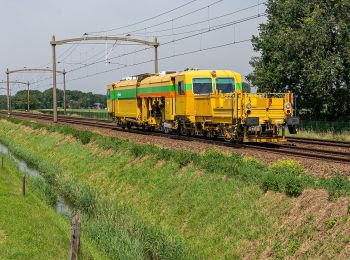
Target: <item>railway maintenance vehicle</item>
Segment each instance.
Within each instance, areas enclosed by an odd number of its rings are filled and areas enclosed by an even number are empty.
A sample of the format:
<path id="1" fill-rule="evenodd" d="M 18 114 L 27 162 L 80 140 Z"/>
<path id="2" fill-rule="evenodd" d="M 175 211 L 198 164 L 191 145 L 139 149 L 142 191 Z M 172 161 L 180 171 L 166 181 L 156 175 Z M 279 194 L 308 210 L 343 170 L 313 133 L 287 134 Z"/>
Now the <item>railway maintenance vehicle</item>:
<path id="1" fill-rule="evenodd" d="M 286 129 L 295 134 L 299 119 L 293 116 L 294 110 L 294 99 L 292 93 L 245 93 L 242 89 L 242 78 L 239 73 L 229 70 L 206 70 L 189 69 L 179 72 L 163 72 L 155 74 L 143 74 L 125 78 L 117 82 L 113 82 L 107 86 L 107 104 L 108 110 L 118 126 L 125 128 L 137 127 L 145 129 L 162 131 L 166 133 L 176 133 L 181 135 L 200 136 L 211 138 L 221 137 L 228 141 L 241 142 L 279 142 L 286 141 Z"/>

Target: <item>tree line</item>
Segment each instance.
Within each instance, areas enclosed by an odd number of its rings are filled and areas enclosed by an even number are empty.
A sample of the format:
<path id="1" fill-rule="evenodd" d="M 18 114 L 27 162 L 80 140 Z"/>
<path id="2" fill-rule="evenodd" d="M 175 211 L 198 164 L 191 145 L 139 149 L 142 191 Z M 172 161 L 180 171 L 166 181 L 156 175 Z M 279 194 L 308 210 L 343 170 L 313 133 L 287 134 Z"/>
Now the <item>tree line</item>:
<path id="1" fill-rule="evenodd" d="M 304 118 L 328 119 L 337 120 L 350 120 L 350 0 L 310 0 L 306 1 L 286 0 L 267 0 L 267 22 L 259 26 L 259 35 L 254 37 L 252 41 L 255 51 L 260 52 L 260 56 L 252 58 L 251 63 L 254 70 L 247 78 L 253 85 L 258 86 L 259 92 L 278 92 L 293 91 L 297 96 L 297 104 Z"/>
<path id="2" fill-rule="evenodd" d="M 98 102 L 101 108 L 106 108 L 106 96 L 99 94 L 94 94 L 91 92 L 85 93 L 80 91 L 74 90 L 67 90 L 66 92 L 67 108 L 78 109 L 86 109 L 95 107 Z M 36 90 L 30 90 L 30 109 L 52 109 L 53 105 L 52 88 L 42 91 Z M 16 109 L 27 110 L 27 90 L 21 90 L 16 93 L 12 98 L 12 109 Z M 63 107 L 63 90 L 57 89 L 57 101 L 58 107 Z M 7 109 L 7 95 L 0 95 L 0 109 Z M 243 88 L 245 92 L 250 92 L 250 86 L 247 82 L 243 82 Z"/>
<path id="3" fill-rule="evenodd" d="M 66 96 L 67 108 L 78 109 L 83 109 L 94 108 L 97 103 L 101 104 L 103 109 L 106 105 L 106 96 L 99 94 L 94 94 L 91 92 L 85 93 L 81 91 L 73 90 L 66 90 Z M 53 105 L 53 101 L 52 88 L 42 91 L 36 90 L 30 90 L 30 109 L 52 109 Z M 12 109 L 27 109 L 27 90 L 23 90 L 17 92 L 12 98 Z M 57 89 L 57 101 L 58 107 L 63 107 L 63 90 Z M 7 109 L 7 99 L 6 95 L 0 95 L 0 109 Z"/>

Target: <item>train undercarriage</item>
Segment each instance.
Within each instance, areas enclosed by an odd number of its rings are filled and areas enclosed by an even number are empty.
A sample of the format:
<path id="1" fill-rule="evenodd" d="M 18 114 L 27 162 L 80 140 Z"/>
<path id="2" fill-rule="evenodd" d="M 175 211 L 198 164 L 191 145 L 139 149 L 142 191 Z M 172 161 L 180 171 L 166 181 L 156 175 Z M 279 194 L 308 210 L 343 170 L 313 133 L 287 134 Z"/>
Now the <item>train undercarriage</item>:
<path id="1" fill-rule="evenodd" d="M 279 125 L 273 125 L 267 121 L 265 124 L 247 125 L 242 123 L 240 119 L 236 122 L 235 118 L 232 123 L 212 123 L 211 120 L 207 120 L 199 122 L 192 122 L 185 117 L 177 117 L 173 120 L 163 120 L 161 116 L 157 117 L 153 117 L 144 122 L 131 118 L 125 118 L 115 117 L 116 126 L 126 129 L 136 128 L 151 131 L 159 131 L 168 134 L 173 134 L 185 136 L 191 136 L 204 137 L 210 139 L 223 139 L 229 142 L 282 142 L 286 141 L 285 134 L 287 129 L 291 130 L 287 123 Z M 254 121 L 259 121 L 258 119 Z"/>

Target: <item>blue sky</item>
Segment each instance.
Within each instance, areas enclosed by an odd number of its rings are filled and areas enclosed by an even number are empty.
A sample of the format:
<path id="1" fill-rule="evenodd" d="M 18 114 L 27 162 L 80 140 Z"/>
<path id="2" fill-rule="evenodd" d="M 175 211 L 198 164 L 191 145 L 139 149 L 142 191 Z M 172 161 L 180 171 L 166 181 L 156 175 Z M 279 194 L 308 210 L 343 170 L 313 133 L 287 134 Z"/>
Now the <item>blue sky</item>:
<path id="1" fill-rule="evenodd" d="M 188 67 L 207 69 L 231 69 L 246 75 L 252 71 L 249 62 L 252 56 L 258 56 L 254 53 L 250 42 L 244 42 L 206 51 L 194 52 L 224 44 L 250 39 L 252 35 L 258 35 L 258 25 L 266 20 L 263 16 L 255 18 L 265 10 L 263 5 L 252 7 L 264 1 L 254 0 L 197 0 L 184 7 L 151 20 L 129 27 L 108 32 L 94 33 L 98 35 L 119 36 L 129 33 L 136 38 L 150 40 L 155 36 L 159 36 L 159 58 L 179 55 L 184 52 L 188 54 L 161 60 L 159 64 L 159 70 L 182 70 Z M 81 36 L 85 33 L 89 33 L 128 25 L 157 15 L 191 1 L 189 0 L 174 1 L 166 0 L 150 0 L 144 1 L 130 0 L 126 1 L 112 0 L 62 0 L 58 1 L 48 0 L 0 0 L 0 9 L 2 13 L 0 20 L 2 37 L 0 43 L 0 69 L 3 73 L 0 79 L 4 81 L 6 68 L 15 69 L 25 67 L 38 67 L 51 66 L 51 47 L 49 43 L 51 36 L 55 35 L 57 40 Z M 60 69 L 72 70 L 67 76 L 68 83 L 66 88 L 99 93 L 105 93 L 106 84 L 118 80 L 123 77 L 148 72 L 153 72 L 153 66 L 151 62 L 138 65 L 134 65 L 153 59 L 153 50 L 134 52 L 146 46 L 125 45 L 125 42 L 99 42 L 99 44 L 84 44 L 66 45 L 57 47 L 58 65 Z M 32 87 L 41 90 L 49 88 L 52 81 L 49 74 L 39 73 L 22 73 L 10 75 L 12 80 L 33 81 Z M 213 18 L 235 12 L 239 12 L 220 18 Z M 110 64 L 106 64 L 106 52 L 109 59 Z M 22 87 L 14 85 L 14 92 Z M 88 65 L 96 60 L 96 65 Z M 252 8 L 242 11 L 238 11 L 248 7 Z M 199 32 L 203 33 L 196 36 L 192 36 Z M 111 72 L 101 73 L 107 70 Z M 181 39 L 187 36 L 192 37 Z M 98 75 L 91 75 L 102 72 Z"/>

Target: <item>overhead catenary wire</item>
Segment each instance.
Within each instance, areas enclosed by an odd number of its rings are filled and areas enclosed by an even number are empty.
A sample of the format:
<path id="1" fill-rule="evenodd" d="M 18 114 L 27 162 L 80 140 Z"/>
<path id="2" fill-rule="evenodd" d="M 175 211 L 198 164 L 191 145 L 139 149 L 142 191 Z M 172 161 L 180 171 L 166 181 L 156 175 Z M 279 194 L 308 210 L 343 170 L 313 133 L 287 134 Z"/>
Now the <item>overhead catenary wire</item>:
<path id="1" fill-rule="evenodd" d="M 230 42 L 222 44 L 204 48 L 180 53 L 160 58 L 158 59 L 160 60 L 164 60 L 186 55 L 189 55 L 205 51 L 213 50 L 214 49 L 221 48 L 225 47 L 242 43 L 249 42 L 251 41 L 251 38 L 243 40 Z M 88 78 L 99 75 L 114 71 L 120 70 L 122 69 L 136 66 L 149 63 L 154 62 L 154 58 L 149 60 L 143 61 L 135 63 L 129 65 L 125 65 L 110 69 L 98 72 L 84 76 L 79 77 L 70 79 L 66 82 L 71 82 L 83 79 Z"/>
<path id="2" fill-rule="evenodd" d="M 58 58 L 56 59 L 65 59 L 72 54 L 73 51 L 71 50 L 75 48 L 79 45 L 79 43 L 75 43 L 76 45 L 69 46 L 69 47 L 56 57 Z M 37 66 L 37 67 L 41 67 L 46 68 L 49 64 L 50 66 L 51 62 L 48 62 L 41 66 Z M 61 57 L 63 56 L 66 55 L 66 57 L 64 58 Z M 70 51 L 70 52 L 68 55 L 67 53 Z"/>
<path id="3" fill-rule="evenodd" d="M 62 58 L 62 64 L 66 62 L 64 62 L 70 55 L 68 52 L 73 53 L 72 48 L 76 49 L 80 44 L 84 44 L 85 43 L 82 43 L 78 44 L 74 44 L 63 53 L 60 55 Z M 185 25 L 177 27 L 174 27 L 173 24 L 172 25 L 172 32 L 171 36 L 179 35 L 183 34 L 187 34 L 195 32 L 195 30 L 180 33 L 174 34 L 174 30 L 187 27 L 190 25 Z M 210 31 L 211 27 L 210 21 L 214 20 L 216 18 L 218 19 L 218 17 L 215 17 L 210 18 L 209 13 L 209 9 L 207 5 L 208 11 L 208 19 L 204 20 L 204 22 L 209 22 L 208 23 L 208 28 Z M 163 44 L 162 45 L 178 41 L 192 37 L 194 37 L 197 35 L 190 35 L 189 37 L 185 37 L 180 39 L 174 39 L 174 37 L 172 41 L 167 42 Z M 115 62 L 108 62 L 111 64 L 117 64 L 123 66 L 120 68 L 124 68 L 133 66 L 135 65 L 130 65 L 122 64 Z M 122 55 L 119 55 L 119 57 L 131 54 L 133 54 L 136 52 L 129 52 L 131 53 L 126 53 Z M 94 56 L 84 59 L 88 61 L 99 55 L 94 55 Z M 175 51 L 173 55 L 173 57 L 184 55 L 185 54 L 175 54 Z M 167 37 L 171 35 L 169 35 L 161 35 L 158 37 Z M 159 59 L 160 60 L 166 59 L 170 57 L 169 55 L 168 57 L 164 57 Z M 125 28 L 131 27 L 138 24 L 135 23 Z M 204 51 L 208 49 L 209 48 L 204 48 L 203 50 L 202 47 L 200 51 Z M 198 24 L 203 23 L 203 21 L 194 23 L 192 24 Z M 164 29 L 160 31 L 166 32 L 164 31 L 169 31 L 169 29 Z M 259 6 L 264 3 L 258 3 L 258 5 L 254 5 L 259 7 Z M 155 32 L 153 32 L 148 32 L 148 34 L 151 34 Z M 191 51 L 190 53 L 196 53 L 196 50 L 195 52 Z M 80 65 L 78 64 L 69 64 L 72 65 Z M 201 32 L 204 30 L 200 28 Z M 151 28 L 152 27 L 147 27 L 147 29 Z M 147 62 L 152 62 L 152 60 L 148 61 Z M 83 65 L 87 65 L 89 64 L 80 64 Z M 174 18 L 173 17 L 172 22 L 173 23 Z M 141 29 L 145 31 L 147 30 L 145 29 Z M 114 58 L 118 58 L 118 56 L 116 57 L 112 57 Z M 85 68 L 80 66 L 79 68 Z M 75 70 L 70 71 L 73 72 L 77 70 Z M 144 62 L 140 63 L 142 64 L 146 62 Z M 93 64 L 89 65 L 90 67 Z M 193 2 L 195 1 L 191 1 L 189 2 Z M 223 17 L 224 15 L 220 16 Z M 121 28 L 118 29 L 122 29 L 122 26 Z M 201 35 L 202 37 L 202 34 L 198 34 Z M 229 15 L 228 13 L 227 16 Z M 202 32 L 205 33 L 207 32 Z M 235 38 L 235 33 L 234 36 Z M 219 48 L 221 47 L 216 47 Z"/>
<path id="4" fill-rule="evenodd" d="M 261 14 L 255 15 L 248 17 L 247 17 L 231 22 L 218 25 L 214 27 L 215 26 L 213 26 L 205 31 L 201 31 L 199 30 L 204 30 L 202 29 L 196 30 L 199 31 L 198 33 L 187 36 L 177 39 L 174 40 L 175 42 L 178 41 L 184 40 L 190 38 L 203 34 L 211 32 L 232 26 L 237 24 L 255 19 L 266 15 L 265 13 Z M 163 46 L 169 44 L 173 42 L 173 40 L 169 41 L 161 44 L 160 46 Z"/>
<path id="5" fill-rule="evenodd" d="M 207 33 L 211 31 L 211 27 L 209 30 L 202 29 L 188 31 L 177 33 L 173 33 L 173 27 L 172 29 L 172 34 L 157 36 L 162 37 L 172 36 L 173 38 L 171 41 L 163 43 L 161 46 L 178 41 L 186 39 Z M 187 27 L 215 20 L 226 17 L 230 15 L 248 10 L 264 4 L 267 2 L 265 1 L 263 2 L 258 2 L 258 4 L 253 5 L 222 15 L 211 18 L 201 21 L 197 22 L 176 27 L 174 29 L 178 29 Z M 84 64 L 89 60 L 101 54 L 97 53 L 81 62 L 81 66 L 73 68 L 75 69 L 67 70 L 70 72 L 77 71 L 89 66 L 104 62 L 102 57 L 96 60 L 89 64 Z M 116 56 L 117 57 L 110 57 L 109 60 L 115 59 L 136 53 L 142 51 L 152 48 L 146 48 L 135 52 L 131 52 Z M 174 35 L 181 35 L 188 34 L 195 32 L 200 32 L 195 34 L 191 35 L 178 39 L 174 39 Z M 195 12 L 205 9 L 222 1 L 216 1 L 204 7 L 195 10 Z M 171 19 L 172 23 L 174 19 L 179 19 L 186 16 L 191 13 L 188 13 Z M 36 81 L 39 83 L 52 78 L 48 77 Z M 169 29 L 160 30 L 151 32 L 152 33 L 163 31 L 169 31 Z M 80 42 L 72 45 L 75 47 L 83 43 Z M 259 10 L 257 18 L 265 15 L 263 14 L 259 14 Z M 224 27 L 232 25 L 230 24 L 224 24 Z M 213 30 L 221 29 L 216 26 Z M 75 67 L 72 63 L 71 66 L 65 66 L 68 67 Z M 64 62 L 60 61 L 61 64 L 64 64 Z M 154 25 L 157 26 L 164 23 Z M 146 28 L 150 28 L 153 26 L 149 26 Z M 100 52 L 104 54 L 104 50 Z M 70 48 L 66 50 L 67 53 Z M 64 58 L 66 59 L 69 54 Z M 144 27 L 142 30 L 146 30 Z M 64 55 L 62 53 L 60 56 Z M 175 51 L 175 44 L 174 49 Z"/>
<path id="6" fill-rule="evenodd" d="M 105 51 L 106 50 L 101 50 L 103 51 L 100 51 L 94 55 L 79 62 L 67 62 L 59 60 L 57 63 L 59 64 L 63 64 L 65 65 L 66 73 L 69 73 L 70 71 L 66 69 L 69 68 L 75 65 L 89 65 L 84 63 L 87 61 L 92 59 L 104 53 Z M 39 83 L 48 80 L 52 78 L 52 76 L 48 76 L 50 77 L 43 78 L 39 80 L 36 81 L 36 83 Z M 75 44 L 83 44 L 80 42 L 78 43 L 72 43 Z M 112 44 L 115 46 L 116 42 Z M 100 59 L 101 58 L 97 59 L 100 60 Z"/>
<path id="7" fill-rule="evenodd" d="M 80 44 L 76 43 L 76 45 L 69 46 L 69 48 L 68 48 L 60 54 L 59 54 L 57 58 L 63 60 L 69 57 L 78 46 Z M 41 78 L 34 76 L 28 81 L 32 82 L 32 84 L 36 82 L 36 81 L 40 81 L 44 77 L 46 76 L 42 76 Z M 51 64 L 49 63 L 51 62 L 47 63 L 42 66 L 38 66 L 38 67 L 45 68 L 50 68 L 47 66 Z M 63 58 L 62 58 L 65 54 L 67 56 Z"/>
<path id="8" fill-rule="evenodd" d="M 246 17 L 239 20 L 223 23 L 216 25 L 211 22 L 228 16 L 238 12 L 248 10 L 252 8 L 260 6 L 266 2 L 259 1 L 257 4 L 218 16 L 212 17 L 210 15 L 208 5 L 200 9 L 208 9 L 208 17 L 207 19 L 175 27 L 174 26 L 174 19 L 185 16 L 183 15 L 171 19 L 172 23 L 171 28 L 146 32 L 149 34 L 153 34 L 156 32 L 162 32 L 171 31 L 171 34 L 156 35 L 158 37 L 172 37 L 171 41 L 162 42 L 160 47 L 176 42 L 195 37 L 199 35 L 202 36 L 203 34 L 218 30 L 259 17 L 265 16 L 265 14 L 259 14 L 255 16 Z M 82 42 L 73 44 L 65 51 L 65 55 L 59 55 L 63 58 L 59 62 L 72 69 L 66 71 L 72 73 L 87 67 L 100 63 L 105 62 L 105 58 L 101 57 L 105 50 L 97 53 L 92 56 L 86 58 L 80 62 L 68 62 L 67 59 L 70 56 L 69 53 L 73 53 L 72 48 L 76 49 L 80 45 L 87 44 L 85 43 Z M 138 50 L 125 53 L 112 57 L 108 57 L 108 64 L 116 64 L 121 66 L 109 69 L 105 72 L 126 68 L 154 61 L 155 60 L 144 61 L 140 63 L 129 64 L 125 64 L 113 61 L 114 60 L 129 55 L 135 54 L 153 48 L 149 47 Z M 204 23 L 208 23 L 205 29 L 201 28 L 197 30 L 191 30 L 179 32 L 173 32 L 178 29 L 185 28 Z M 171 56 L 176 57 L 186 54 L 175 54 L 175 47 L 173 55 L 161 58 L 159 60 L 169 59 Z M 202 44 L 200 50 L 189 52 L 192 53 L 208 50 L 208 48 L 202 48 Z M 152 26 L 148 26 L 141 29 L 147 31 L 147 29 L 158 26 L 158 24 Z M 90 77 L 94 75 L 89 75 L 89 74 L 80 78 Z M 97 59 L 90 63 L 86 62 L 96 58 Z M 179 36 L 181 35 L 186 35 L 183 37 L 177 38 L 174 36 Z M 37 83 L 47 80 L 53 77 L 49 77 Z M 213 4 L 224 1 L 223 0 L 212 3 Z M 73 81 L 70 78 L 67 82 Z M 126 44 L 117 44 L 121 46 Z M 74 80 L 78 80 L 79 78 L 74 78 Z M 234 40 L 236 34 L 234 32 Z M 240 41 L 236 42 L 240 44 Z"/>
<path id="9" fill-rule="evenodd" d="M 173 12 L 175 11 L 191 4 L 198 1 L 199 0 L 192 0 L 190 1 L 185 3 L 172 9 L 166 11 L 156 15 L 139 21 L 128 25 L 118 27 L 105 30 L 90 32 L 86 34 L 96 34 L 105 33 L 122 29 L 128 28 L 136 25 L 141 24 L 148 21 L 153 20 L 160 17 Z"/>
<path id="10" fill-rule="evenodd" d="M 206 28 L 208 29 L 202 28 L 197 30 L 193 30 L 174 34 L 168 36 L 173 36 L 178 35 L 187 34 L 195 32 L 196 33 L 182 38 L 176 39 L 173 38 L 172 40 L 161 44 L 160 46 L 162 46 L 179 41 L 200 35 L 223 28 L 252 19 L 266 15 L 264 14 L 259 14 L 257 15 L 252 17 L 244 18 L 240 20 L 229 23 L 221 24 L 215 26 L 211 28 Z M 259 2 L 258 4 L 252 5 L 232 12 L 222 15 L 211 18 L 209 20 L 215 20 L 237 13 L 242 12 L 266 3 L 267 2 Z M 105 61 L 103 57 L 102 57 L 88 64 L 80 64 L 83 66 L 76 67 L 73 69 L 66 71 L 71 73 L 71 72 L 80 70 L 86 67 L 101 63 Z M 135 52 L 131 52 L 116 56 L 117 57 L 110 57 L 109 60 L 112 60 L 142 51 L 152 48 L 144 48 L 146 49 L 139 50 Z M 178 28 L 182 28 L 205 22 L 208 20 L 198 22 L 189 24 L 177 27 Z M 49 79 L 52 77 L 48 77 L 38 82 L 41 82 Z M 84 61 L 84 63 L 92 58 L 91 56 Z M 219 2 L 220 1 L 215 1 L 212 5 Z M 102 54 L 105 51 L 101 51 Z M 99 56 L 97 54 L 93 56 Z M 67 67 L 72 67 L 71 65 Z M 185 14 L 180 17 L 185 15 Z M 166 30 L 161 30 L 164 31 Z M 80 43 L 75 43 L 78 44 Z"/>
<path id="11" fill-rule="evenodd" d="M 123 35 L 136 33 L 134 32 L 140 32 L 145 30 L 163 25 L 172 22 L 172 20 L 176 20 L 181 19 L 188 16 L 206 9 L 209 7 L 216 5 L 224 1 L 225 0 L 218 0 L 210 4 L 192 11 L 188 12 L 184 14 L 158 23 L 138 29 L 121 33 Z"/>
<path id="12" fill-rule="evenodd" d="M 191 32 L 195 32 L 197 33 L 173 40 L 168 41 L 161 44 L 160 47 L 176 42 L 191 38 L 197 36 L 207 33 L 213 32 L 222 29 L 241 23 L 249 21 L 266 15 L 266 13 L 262 13 L 260 14 L 254 15 L 230 22 L 213 26 L 209 29 L 208 28 L 203 30 L 203 29 L 191 31 Z M 85 64 L 76 68 L 69 70 L 67 70 L 67 73 L 71 73 L 96 64 L 103 63 L 105 62 L 104 58 L 102 58 L 88 64 Z M 111 57 L 110 56 L 109 61 L 113 60 L 143 51 L 150 49 L 152 49 L 152 47 L 147 47 L 136 51 L 125 53 L 117 56 Z M 44 81 L 49 79 L 52 77 L 47 78 L 41 81 Z M 158 59 L 161 60 L 162 58 Z"/>
<path id="13" fill-rule="evenodd" d="M 63 53 L 61 54 L 63 55 L 58 56 L 58 60 L 59 59 L 63 61 L 67 59 L 77 48 L 81 43 L 82 42 L 79 42 L 74 44 L 69 48 L 67 50 L 71 49 L 70 50 L 69 52 L 67 51 Z M 65 57 L 64 55 L 65 53 Z"/>
<path id="14" fill-rule="evenodd" d="M 86 63 L 86 61 L 90 60 L 104 53 L 105 51 L 106 50 L 102 50 L 93 55 L 88 58 L 85 59 L 80 62 L 76 62 L 76 64 L 70 64 L 66 62 L 62 61 L 59 60 L 58 63 L 63 64 L 65 64 L 65 68 L 68 68 L 73 66 L 74 65 L 83 65 L 81 64 Z"/>
<path id="15" fill-rule="evenodd" d="M 149 34 L 153 35 L 157 34 L 157 37 L 159 38 L 164 37 L 173 36 L 173 33 L 171 34 L 158 35 L 157 33 L 169 31 L 173 32 L 174 29 L 175 30 L 180 29 L 196 25 L 206 23 L 208 22 L 208 18 L 204 20 L 192 23 L 170 28 L 159 30 L 148 32 Z M 255 8 L 259 5 L 262 5 L 266 3 L 267 2 L 260 2 L 262 3 L 252 5 L 245 8 L 244 8 L 231 12 L 221 15 L 214 17 L 209 19 L 209 21 L 213 21 L 216 20 L 239 13 L 245 11 Z M 140 34 L 135 34 L 138 35 L 142 35 Z M 148 36 L 151 37 L 155 37 L 153 36 Z M 178 33 L 178 35 L 180 34 L 182 33 Z M 184 31 L 183 34 L 185 34 Z"/>
<path id="16" fill-rule="evenodd" d="M 255 15 L 231 22 L 219 25 L 216 26 L 211 28 L 204 31 L 200 31 L 196 30 L 193 32 L 199 32 L 194 34 L 166 42 L 161 44 L 160 47 L 167 45 L 171 43 L 184 40 L 190 38 L 207 33 L 215 31 L 221 29 L 240 23 L 252 20 L 264 15 L 266 14 L 257 14 L 259 15 Z M 151 49 L 150 47 L 141 50 L 130 53 L 119 55 L 115 57 L 110 57 L 109 60 L 111 60 L 125 56 L 129 54 L 133 54 L 147 49 Z M 103 62 L 102 60 L 91 63 L 85 66 L 79 67 L 81 68 L 97 64 Z M 73 69 L 68 72 L 72 72 L 76 70 L 77 69 Z M 202 30 L 204 29 L 199 29 Z"/>
<path id="17" fill-rule="evenodd" d="M 221 18 L 237 13 L 251 9 L 256 7 L 259 5 L 265 4 L 267 2 L 260 2 L 260 3 L 246 7 L 229 13 L 212 18 L 211 20 L 215 20 Z M 210 27 L 208 31 L 203 31 L 203 29 L 194 30 L 175 34 L 176 35 L 186 34 L 200 31 L 200 33 L 205 33 L 209 31 L 211 31 Z M 182 28 L 201 23 L 206 22 L 207 20 L 191 24 L 178 27 L 176 28 Z M 225 27 L 232 25 L 229 23 L 225 24 L 222 24 L 217 26 L 212 30 L 216 30 L 222 28 L 219 26 L 223 25 Z M 261 14 L 257 13 L 259 14 L 253 17 L 248 17 L 247 20 L 254 19 L 258 17 L 264 16 L 266 14 Z M 242 20 L 235 21 L 232 23 L 238 23 L 243 22 L 245 21 L 244 17 Z M 176 41 L 196 36 L 197 35 L 190 35 L 192 36 L 185 37 L 181 39 L 177 39 Z M 174 42 L 172 41 L 168 41 L 170 42 L 162 43 L 161 46 L 171 42 Z M 174 36 L 174 34 L 170 34 L 168 35 L 163 35 L 166 36 Z M 217 1 L 213 3 L 212 4 L 212 5 L 217 3 L 221 1 Z M 166 30 L 172 30 L 172 28 L 170 28 Z M 168 21 L 173 21 L 173 19 L 172 19 Z M 162 35 L 160 36 L 156 36 L 158 37 L 162 37 Z"/>
<path id="18" fill-rule="evenodd" d="M 161 44 L 160 47 L 167 45 L 171 43 L 180 41 L 194 37 L 200 35 L 211 32 L 228 27 L 233 25 L 252 20 L 265 15 L 265 13 L 263 14 L 254 15 L 252 16 L 243 18 L 239 20 L 234 21 L 227 23 L 221 24 L 214 27 L 214 26 L 209 29 L 206 29 L 204 32 L 203 29 L 197 30 L 191 31 L 196 33 L 191 35 L 180 38 L 166 42 Z M 94 62 L 84 65 L 74 69 L 68 70 L 67 73 L 71 73 L 71 72 L 79 70 L 96 64 L 105 62 L 104 59 L 102 60 L 98 60 Z M 147 47 L 140 50 L 135 51 L 119 55 L 114 57 L 110 57 L 109 60 L 113 60 L 122 57 L 132 54 L 133 54 L 150 49 L 152 49 L 151 47 Z"/>
<path id="19" fill-rule="evenodd" d="M 81 66 L 71 70 L 67 70 L 66 73 L 69 73 L 80 70 L 86 67 L 87 67 L 100 63 L 104 62 L 104 60 L 99 59 L 91 63 L 84 65 Z M 131 52 L 125 53 L 108 59 L 110 60 L 123 57 L 129 55 L 141 52 L 147 50 L 152 49 L 152 47 L 147 47 L 145 48 Z M 52 78 L 51 76 L 39 81 L 37 82 L 42 82 Z"/>

